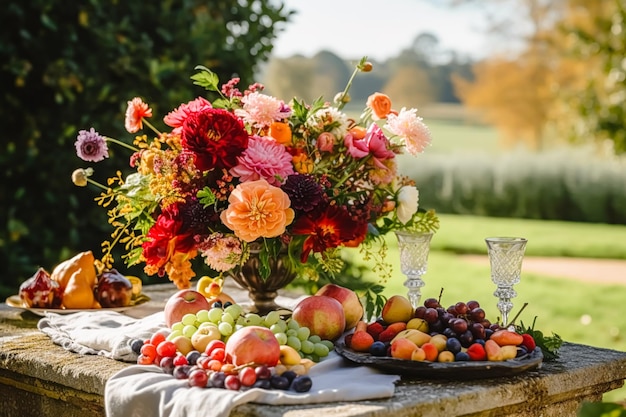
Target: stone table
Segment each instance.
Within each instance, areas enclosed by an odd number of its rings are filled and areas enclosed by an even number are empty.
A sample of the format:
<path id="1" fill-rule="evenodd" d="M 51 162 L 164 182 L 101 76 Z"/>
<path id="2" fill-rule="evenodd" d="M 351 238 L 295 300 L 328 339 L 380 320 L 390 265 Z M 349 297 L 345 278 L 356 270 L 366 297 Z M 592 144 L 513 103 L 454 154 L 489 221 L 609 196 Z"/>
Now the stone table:
<path id="1" fill-rule="evenodd" d="M 603 393 L 622 387 L 626 375 L 626 353 L 565 342 L 558 360 L 544 363 L 540 369 L 526 372 L 515 377 L 469 381 L 444 381 L 410 378 L 403 378 L 397 385 L 394 396 L 390 399 L 300 406 L 277 406 L 250 404 L 238 406 L 232 413 L 233 417 L 255 416 L 266 417 L 289 416 L 317 416 L 321 415 L 370 417 L 439 416 L 495 417 L 550 416 L 575 416 L 582 401 L 601 401 Z M 108 378 L 129 364 L 97 356 L 82 356 L 64 350 L 35 328 L 39 317 L 25 310 L 13 308 L 0 304 L 0 416 L 48 416 L 81 417 L 104 416 L 104 387 Z M 175 290 L 171 284 L 146 286 L 144 292 L 151 297 L 151 301 L 128 312 L 135 317 L 142 317 L 161 310 L 166 300 Z M 246 293 L 237 288 L 229 287 L 225 290 L 239 302 L 246 300 Z"/>

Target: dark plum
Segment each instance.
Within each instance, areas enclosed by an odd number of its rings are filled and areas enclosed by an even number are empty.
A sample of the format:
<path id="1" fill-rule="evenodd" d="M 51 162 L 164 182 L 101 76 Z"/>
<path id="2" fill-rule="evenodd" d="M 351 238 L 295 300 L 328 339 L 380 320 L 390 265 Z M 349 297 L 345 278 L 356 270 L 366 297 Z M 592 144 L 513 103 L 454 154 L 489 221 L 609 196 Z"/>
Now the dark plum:
<path id="1" fill-rule="evenodd" d="M 294 391 L 299 392 L 309 392 L 312 386 L 312 380 L 309 376 L 303 375 L 301 376 L 297 376 L 293 381 L 291 385 L 291 387 Z"/>

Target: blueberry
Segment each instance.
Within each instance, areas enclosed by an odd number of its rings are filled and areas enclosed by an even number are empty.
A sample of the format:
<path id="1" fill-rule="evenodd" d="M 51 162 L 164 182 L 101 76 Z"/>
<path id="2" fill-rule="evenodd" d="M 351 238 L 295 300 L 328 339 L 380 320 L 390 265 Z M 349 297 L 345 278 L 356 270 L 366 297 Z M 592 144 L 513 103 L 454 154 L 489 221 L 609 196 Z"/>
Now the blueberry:
<path id="1" fill-rule="evenodd" d="M 133 352 L 139 355 L 141 353 L 141 349 L 144 344 L 144 341 L 139 339 L 136 339 L 131 342 L 131 348 Z"/>
<path id="2" fill-rule="evenodd" d="M 226 301 L 223 305 L 224 308 L 228 307 L 233 304 L 232 302 L 228 301 Z"/>
<path id="3" fill-rule="evenodd" d="M 212 307 L 217 308 L 222 308 L 223 306 L 221 302 L 219 301 L 215 301 L 212 306 Z"/>
<path id="4" fill-rule="evenodd" d="M 446 349 L 450 351 L 456 355 L 456 354 L 460 352 L 462 347 L 460 342 L 459 339 L 453 337 L 446 340 Z"/>
<path id="5" fill-rule="evenodd" d="M 297 376 L 293 381 L 291 386 L 294 391 L 299 392 L 307 392 L 311 389 L 312 385 L 312 380 L 309 376 L 303 375 L 301 376 Z"/>
<path id="6" fill-rule="evenodd" d="M 370 347 L 369 352 L 372 356 L 382 357 L 387 355 L 387 347 L 385 343 L 381 341 L 374 341 Z"/>

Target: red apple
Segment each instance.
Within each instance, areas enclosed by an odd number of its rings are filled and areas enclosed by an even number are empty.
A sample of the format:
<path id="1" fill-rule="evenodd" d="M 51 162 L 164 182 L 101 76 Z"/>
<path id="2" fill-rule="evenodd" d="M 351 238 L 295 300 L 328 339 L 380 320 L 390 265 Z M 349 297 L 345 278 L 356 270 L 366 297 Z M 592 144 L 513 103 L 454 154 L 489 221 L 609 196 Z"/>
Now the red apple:
<path id="1" fill-rule="evenodd" d="M 171 296 L 166 303 L 164 309 L 164 314 L 166 325 L 171 328 L 173 324 L 180 321 L 185 314 L 192 313 L 194 314 L 201 310 L 209 310 L 210 306 L 205 296 L 197 291 L 190 289 L 183 289 Z"/>
<path id="2" fill-rule="evenodd" d="M 329 283 L 320 288 L 315 295 L 317 296 L 322 295 L 329 296 L 335 299 L 341 303 L 344 311 L 345 321 L 346 321 L 345 330 L 353 329 L 363 316 L 364 312 L 364 309 L 356 293 L 350 289 L 336 284 Z"/>
<path id="3" fill-rule="evenodd" d="M 317 335 L 323 339 L 334 341 L 338 339 L 344 332 L 346 323 L 343 307 L 341 303 L 334 298 L 324 295 L 307 296 L 297 304 L 292 313 L 292 317 L 298 324 L 309 328 L 312 334 Z"/>
<path id="4" fill-rule="evenodd" d="M 278 362 L 280 357 L 280 345 L 273 332 L 267 328 L 259 326 L 248 326 L 237 330 L 228 338 L 225 348 L 226 360 L 231 362 L 236 366 L 242 365 L 253 362 L 257 365 L 275 366 Z"/>

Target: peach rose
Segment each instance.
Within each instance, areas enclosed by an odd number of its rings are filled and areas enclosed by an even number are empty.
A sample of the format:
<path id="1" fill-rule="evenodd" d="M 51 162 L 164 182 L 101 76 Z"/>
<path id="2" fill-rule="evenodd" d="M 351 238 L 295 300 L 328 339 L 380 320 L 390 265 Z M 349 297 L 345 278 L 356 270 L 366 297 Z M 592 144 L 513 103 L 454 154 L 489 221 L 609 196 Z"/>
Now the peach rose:
<path id="1" fill-rule="evenodd" d="M 234 232 L 237 237 L 247 242 L 251 242 L 261 237 L 270 238 L 276 237 L 285 232 L 285 227 L 292 222 L 295 216 L 294 210 L 290 206 L 291 202 L 288 196 L 279 188 L 271 185 L 264 179 L 240 183 L 228 198 L 229 206 L 220 216 L 223 223 Z"/>
<path id="2" fill-rule="evenodd" d="M 391 111 L 391 99 L 386 95 L 378 92 L 369 96 L 367 102 L 367 106 L 372 109 L 374 119 L 382 119 L 386 118 Z"/>

